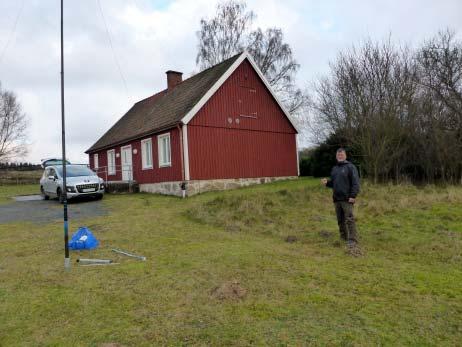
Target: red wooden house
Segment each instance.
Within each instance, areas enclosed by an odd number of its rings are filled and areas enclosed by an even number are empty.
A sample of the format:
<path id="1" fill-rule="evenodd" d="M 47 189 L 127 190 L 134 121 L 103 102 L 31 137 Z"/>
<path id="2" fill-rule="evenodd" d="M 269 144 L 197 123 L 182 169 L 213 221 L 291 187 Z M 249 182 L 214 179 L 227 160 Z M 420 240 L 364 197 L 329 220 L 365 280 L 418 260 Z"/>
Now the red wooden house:
<path id="1" fill-rule="evenodd" d="M 185 183 L 187 194 L 191 195 L 202 191 L 231 188 L 251 184 L 298 177 L 298 160 L 296 140 L 297 131 L 287 112 L 277 99 L 263 75 L 248 52 L 244 52 L 182 81 L 182 73 L 167 70 L 167 89 L 138 102 L 93 145 L 86 151 L 90 158 L 90 166 L 102 177 L 108 181 L 136 181 L 142 191 L 181 195 L 181 183 Z"/>

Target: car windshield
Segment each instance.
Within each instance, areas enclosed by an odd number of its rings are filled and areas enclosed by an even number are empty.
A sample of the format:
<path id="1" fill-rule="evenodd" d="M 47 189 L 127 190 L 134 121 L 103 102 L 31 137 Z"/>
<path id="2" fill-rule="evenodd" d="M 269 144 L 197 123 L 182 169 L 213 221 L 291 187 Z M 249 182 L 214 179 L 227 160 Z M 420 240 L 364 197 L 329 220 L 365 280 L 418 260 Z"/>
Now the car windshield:
<path id="1" fill-rule="evenodd" d="M 94 176 L 96 175 L 92 170 L 87 167 L 83 165 L 68 165 L 70 166 L 66 166 L 66 169 L 67 177 L 71 177 L 90 176 Z M 63 176 L 62 172 L 63 168 L 62 166 L 56 166 L 56 168 L 60 176 Z"/>

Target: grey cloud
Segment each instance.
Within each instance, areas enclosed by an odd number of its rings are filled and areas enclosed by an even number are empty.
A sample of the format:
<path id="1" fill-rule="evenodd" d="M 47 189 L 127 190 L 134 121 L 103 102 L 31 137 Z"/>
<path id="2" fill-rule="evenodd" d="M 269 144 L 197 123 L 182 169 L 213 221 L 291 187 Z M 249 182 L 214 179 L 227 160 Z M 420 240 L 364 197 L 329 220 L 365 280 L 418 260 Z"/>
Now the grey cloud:
<path id="1" fill-rule="evenodd" d="M 195 69 L 196 39 L 195 33 L 199 26 L 200 17 L 213 12 L 216 1 L 200 0 L 194 1 L 176 0 L 158 10 L 155 2 L 146 1 L 100 0 L 112 35 L 114 48 L 128 86 L 128 96 L 118 72 L 96 0 L 66 1 L 65 16 L 66 105 L 69 159 L 80 162 L 88 160 L 83 152 L 137 101 L 165 87 L 165 71 L 169 69 L 183 70 L 186 78 Z M 391 33 L 394 41 L 419 43 L 447 26 L 462 32 L 462 2 L 455 0 L 362 1 L 356 0 L 344 1 L 248 0 L 249 7 L 257 13 L 259 21 L 265 25 L 282 27 L 301 67 L 298 78 L 299 84 L 303 87 L 328 70 L 328 62 L 334 60 L 340 49 L 347 48 L 365 38 L 384 39 Z M 37 161 L 44 156 L 60 154 L 59 54 L 59 3 L 55 1 L 34 1 L 28 0 L 4 58 L 0 63 L 0 80 L 3 86 L 16 92 L 31 120 L 30 135 L 31 150 L 27 159 Z M 3 48 L 20 4 L 17 0 L 0 1 L 0 50 Z M 129 18 L 128 6 L 146 16 L 141 18 Z"/>

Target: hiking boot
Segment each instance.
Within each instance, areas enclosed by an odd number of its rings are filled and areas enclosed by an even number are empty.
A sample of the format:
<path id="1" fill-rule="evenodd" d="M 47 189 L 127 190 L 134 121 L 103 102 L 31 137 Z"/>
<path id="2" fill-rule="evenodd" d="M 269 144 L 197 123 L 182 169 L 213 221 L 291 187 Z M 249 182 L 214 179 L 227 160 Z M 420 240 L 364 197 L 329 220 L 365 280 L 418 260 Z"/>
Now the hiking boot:
<path id="1" fill-rule="evenodd" d="M 358 247 L 357 246 L 357 242 L 350 240 L 347 242 L 347 247 L 350 248 Z"/>

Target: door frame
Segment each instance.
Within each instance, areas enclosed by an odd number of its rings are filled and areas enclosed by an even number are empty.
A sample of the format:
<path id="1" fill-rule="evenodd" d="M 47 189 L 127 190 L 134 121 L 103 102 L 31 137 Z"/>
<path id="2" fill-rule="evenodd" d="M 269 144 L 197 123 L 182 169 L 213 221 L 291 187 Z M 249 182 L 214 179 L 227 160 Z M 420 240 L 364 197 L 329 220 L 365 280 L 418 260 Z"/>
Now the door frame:
<path id="1" fill-rule="evenodd" d="M 127 145 L 122 147 L 121 148 L 121 175 L 122 181 L 132 181 L 133 179 L 133 158 L 132 147 L 131 145 Z M 125 180 L 124 177 L 124 166 L 127 164 L 124 164 L 124 156 L 123 152 L 127 150 L 128 148 L 130 155 L 130 165 L 131 169 L 129 173 L 128 174 L 128 180 Z"/>

